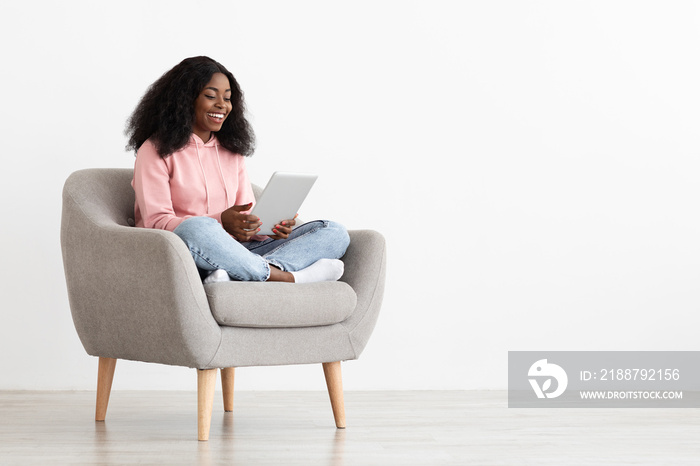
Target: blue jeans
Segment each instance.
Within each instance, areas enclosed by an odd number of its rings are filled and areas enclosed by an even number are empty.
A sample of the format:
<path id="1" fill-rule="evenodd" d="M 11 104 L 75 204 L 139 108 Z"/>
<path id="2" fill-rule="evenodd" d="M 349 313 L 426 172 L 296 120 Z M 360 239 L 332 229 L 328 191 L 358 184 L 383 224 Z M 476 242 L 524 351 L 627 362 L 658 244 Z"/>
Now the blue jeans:
<path id="1" fill-rule="evenodd" d="M 344 255 L 350 241 L 348 233 L 342 225 L 334 222 L 321 220 L 309 222 L 295 228 L 287 239 L 239 242 L 226 232 L 218 221 L 209 217 L 191 217 L 182 222 L 174 231 L 185 243 L 193 257 L 198 268 L 205 273 L 224 268 L 233 280 L 246 281 L 265 281 L 269 278 L 271 265 L 288 272 L 297 271 L 307 267 L 322 258 L 338 259 Z"/>

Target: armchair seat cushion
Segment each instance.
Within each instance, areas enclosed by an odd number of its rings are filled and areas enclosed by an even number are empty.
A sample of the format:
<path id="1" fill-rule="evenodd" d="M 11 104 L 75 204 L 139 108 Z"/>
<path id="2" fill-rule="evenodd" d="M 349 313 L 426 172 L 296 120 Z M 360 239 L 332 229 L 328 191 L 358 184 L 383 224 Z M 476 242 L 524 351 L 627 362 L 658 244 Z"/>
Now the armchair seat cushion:
<path id="1" fill-rule="evenodd" d="M 273 282 L 241 282 L 233 281 L 209 284 L 204 286 L 207 298 L 214 318 L 221 326 L 236 327 L 269 328 L 307 327 L 324 326 L 343 322 L 354 312 L 357 302 L 357 297 L 352 287 L 344 282 L 323 282 L 304 284 Z"/>

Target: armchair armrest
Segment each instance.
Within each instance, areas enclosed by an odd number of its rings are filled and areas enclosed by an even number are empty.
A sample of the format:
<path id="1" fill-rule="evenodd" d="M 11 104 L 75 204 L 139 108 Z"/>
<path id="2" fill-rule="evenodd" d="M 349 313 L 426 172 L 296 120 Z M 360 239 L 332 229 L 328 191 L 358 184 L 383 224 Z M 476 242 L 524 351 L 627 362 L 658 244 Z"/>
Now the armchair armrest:
<path id="1" fill-rule="evenodd" d="M 344 257 L 345 271 L 341 280 L 347 283 L 355 290 L 357 297 L 357 305 L 353 314 L 343 323 L 348 329 L 353 347 L 358 358 L 364 348 L 376 324 L 384 293 L 386 269 L 386 245 L 384 237 L 378 232 L 370 230 L 349 230 L 350 244 Z"/>
<path id="2" fill-rule="evenodd" d="M 211 314 L 198 272 L 184 243 L 175 235 L 169 231 L 136 228 L 117 224 L 85 208 L 73 198 L 67 183 L 64 193 L 61 238 L 64 266 L 71 310 L 76 329 L 86 351 L 93 356 L 135 360 L 193 367 L 205 367 L 215 354 L 221 341 L 221 330 Z"/>

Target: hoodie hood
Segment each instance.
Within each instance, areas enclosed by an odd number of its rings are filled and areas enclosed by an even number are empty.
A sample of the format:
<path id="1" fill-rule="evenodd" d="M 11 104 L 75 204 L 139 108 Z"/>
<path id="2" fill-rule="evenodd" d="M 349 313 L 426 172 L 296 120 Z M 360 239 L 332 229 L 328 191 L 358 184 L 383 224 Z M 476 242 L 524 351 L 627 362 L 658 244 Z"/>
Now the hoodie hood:
<path id="1" fill-rule="evenodd" d="M 220 146 L 220 144 L 214 133 L 206 143 L 196 134 L 192 133 L 191 137 L 188 142 L 188 145 L 197 145 L 200 147 L 211 147 Z"/>

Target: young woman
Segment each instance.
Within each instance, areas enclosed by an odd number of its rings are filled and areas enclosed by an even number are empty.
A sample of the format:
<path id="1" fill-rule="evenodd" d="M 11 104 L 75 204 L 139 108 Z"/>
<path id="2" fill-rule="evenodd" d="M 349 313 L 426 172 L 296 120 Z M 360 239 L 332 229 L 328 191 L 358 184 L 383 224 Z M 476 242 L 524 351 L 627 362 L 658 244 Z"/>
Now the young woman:
<path id="1" fill-rule="evenodd" d="M 174 232 L 186 243 L 206 283 L 231 280 L 278 281 L 302 283 L 340 279 L 343 272 L 342 258 L 349 243 L 347 231 L 338 223 L 327 221 L 313 221 L 294 228 L 296 219 L 281 219 L 274 229 L 275 236 L 258 236 L 260 220 L 249 213 L 255 201 L 245 165 L 245 156 L 252 155 L 254 148 L 254 134 L 245 116 L 243 94 L 233 75 L 221 64 L 207 57 L 192 57 L 184 60 L 150 86 L 127 123 L 128 149 L 137 151 L 132 185 L 135 191 L 135 220 L 138 227 L 167 229 Z"/>

